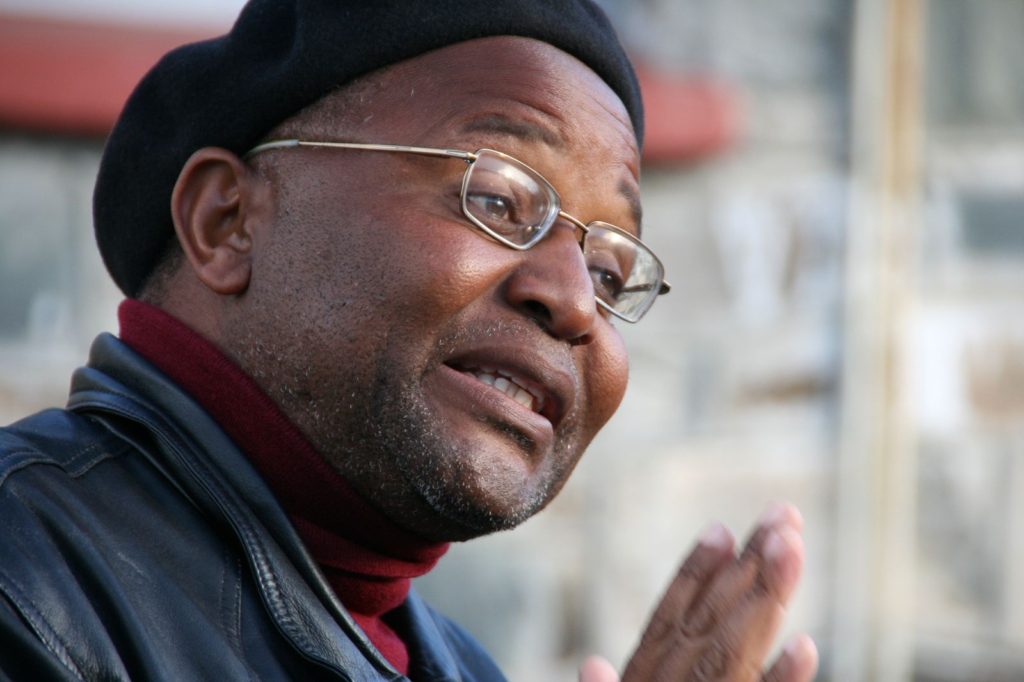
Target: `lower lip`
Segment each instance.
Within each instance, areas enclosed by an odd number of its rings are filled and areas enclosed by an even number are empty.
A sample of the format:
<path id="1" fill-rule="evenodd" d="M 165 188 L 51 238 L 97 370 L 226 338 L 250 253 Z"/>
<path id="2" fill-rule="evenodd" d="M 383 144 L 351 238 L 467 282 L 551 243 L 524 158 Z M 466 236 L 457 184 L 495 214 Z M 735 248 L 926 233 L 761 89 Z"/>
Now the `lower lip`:
<path id="1" fill-rule="evenodd" d="M 551 422 L 545 417 L 535 412 L 494 388 L 463 372 L 443 364 L 436 374 L 435 395 L 444 402 L 471 416 L 478 425 L 482 419 L 511 427 L 525 436 L 533 445 L 534 454 L 546 452 L 553 446 L 554 432 Z"/>

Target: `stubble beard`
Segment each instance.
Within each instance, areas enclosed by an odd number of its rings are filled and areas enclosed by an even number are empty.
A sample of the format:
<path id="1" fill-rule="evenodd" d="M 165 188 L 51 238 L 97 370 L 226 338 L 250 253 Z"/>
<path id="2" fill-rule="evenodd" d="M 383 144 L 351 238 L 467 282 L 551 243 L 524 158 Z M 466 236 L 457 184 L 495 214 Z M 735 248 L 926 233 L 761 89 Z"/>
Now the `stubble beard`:
<path id="1" fill-rule="evenodd" d="M 373 389 L 361 415 L 356 416 L 357 423 L 372 426 L 362 437 L 361 461 L 393 466 L 409 490 L 413 491 L 428 509 L 451 524 L 450 531 L 458 536 L 445 539 L 465 539 L 516 527 L 546 506 L 567 475 L 557 468 L 520 499 L 509 505 L 505 500 L 500 513 L 481 500 L 481 496 L 502 494 L 495 490 L 478 490 L 470 462 L 475 454 L 467 450 L 471 446 L 453 439 L 426 400 L 419 380 L 399 379 L 391 364 L 383 361 L 378 364 Z M 514 446 L 525 451 L 531 445 L 518 430 L 497 423 L 481 422 L 481 428 L 498 432 Z M 567 454 L 563 439 L 557 439 L 554 452 L 545 454 L 556 462 L 575 461 Z M 523 495 L 522 491 L 511 491 L 510 495 Z M 377 475 L 377 480 L 385 480 L 387 476 Z"/>
<path id="2" fill-rule="evenodd" d="M 390 361 L 386 345 L 378 355 L 370 377 L 341 371 L 332 383 L 317 375 L 307 365 L 295 366 L 295 359 L 261 345 L 250 345 L 252 355 L 244 365 L 328 462 L 370 503 L 399 526 L 432 540 L 462 540 L 516 527 L 544 507 L 563 484 L 575 459 L 569 451 L 573 437 L 556 439 L 555 451 L 547 454 L 556 464 L 550 474 L 517 502 L 503 504 L 500 513 L 479 498 L 499 492 L 479 490 L 473 483 L 468 446 L 452 438 L 425 400 L 419 380 L 426 370 L 411 372 Z M 481 428 L 503 431 L 503 436 L 513 443 L 523 437 L 513 429 L 497 424 L 481 424 Z"/>

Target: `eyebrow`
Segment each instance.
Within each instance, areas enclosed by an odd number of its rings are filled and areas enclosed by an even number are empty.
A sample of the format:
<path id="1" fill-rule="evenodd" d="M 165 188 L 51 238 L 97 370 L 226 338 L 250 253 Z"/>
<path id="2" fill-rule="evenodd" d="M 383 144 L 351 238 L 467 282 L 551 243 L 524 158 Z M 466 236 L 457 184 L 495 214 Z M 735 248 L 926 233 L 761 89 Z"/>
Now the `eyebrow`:
<path id="1" fill-rule="evenodd" d="M 484 132 L 499 133 L 513 136 L 528 142 L 540 142 L 555 148 L 564 148 L 565 144 L 563 139 L 552 130 L 546 127 L 529 121 L 512 119 L 500 114 L 492 114 L 471 120 L 462 126 L 461 131 L 465 133 L 472 132 Z"/>
<path id="2" fill-rule="evenodd" d="M 630 184 L 624 180 L 620 183 L 618 188 L 620 192 L 626 199 L 630 208 L 630 214 L 634 221 L 636 229 L 636 236 L 640 238 L 642 229 L 642 204 L 639 192 Z"/>

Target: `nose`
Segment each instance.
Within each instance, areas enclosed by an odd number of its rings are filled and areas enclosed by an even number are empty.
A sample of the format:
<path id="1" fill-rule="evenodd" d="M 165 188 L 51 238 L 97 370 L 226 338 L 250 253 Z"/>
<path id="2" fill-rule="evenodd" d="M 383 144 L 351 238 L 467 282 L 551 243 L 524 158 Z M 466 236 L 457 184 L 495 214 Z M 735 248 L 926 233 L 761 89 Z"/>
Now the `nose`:
<path id="1" fill-rule="evenodd" d="M 567 224 L 561 224 L 552 228 L 551 233 L 529 250 L 522 253 L 522 259 L 506 281 L 505 294 L 510 304 L 545 328 L 551 335 L 576 345 L 591 343 L 598 316 L 593 284 L 573 227 Z"/>

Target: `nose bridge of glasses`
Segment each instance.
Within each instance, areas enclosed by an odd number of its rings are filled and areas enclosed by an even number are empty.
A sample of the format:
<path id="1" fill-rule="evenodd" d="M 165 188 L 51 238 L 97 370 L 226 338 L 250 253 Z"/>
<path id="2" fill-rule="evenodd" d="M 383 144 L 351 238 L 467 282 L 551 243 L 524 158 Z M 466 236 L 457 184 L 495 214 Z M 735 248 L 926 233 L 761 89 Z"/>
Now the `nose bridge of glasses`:
<path id="1" fill-rule="evenodd" d="M 584 240 L 590 230 L 589 226 L 565 211 L 560 209 L 558 213 L 558 217 L 570 223 L 578 234 L 577 240 L 581 247 L 582 248 Z"/>

